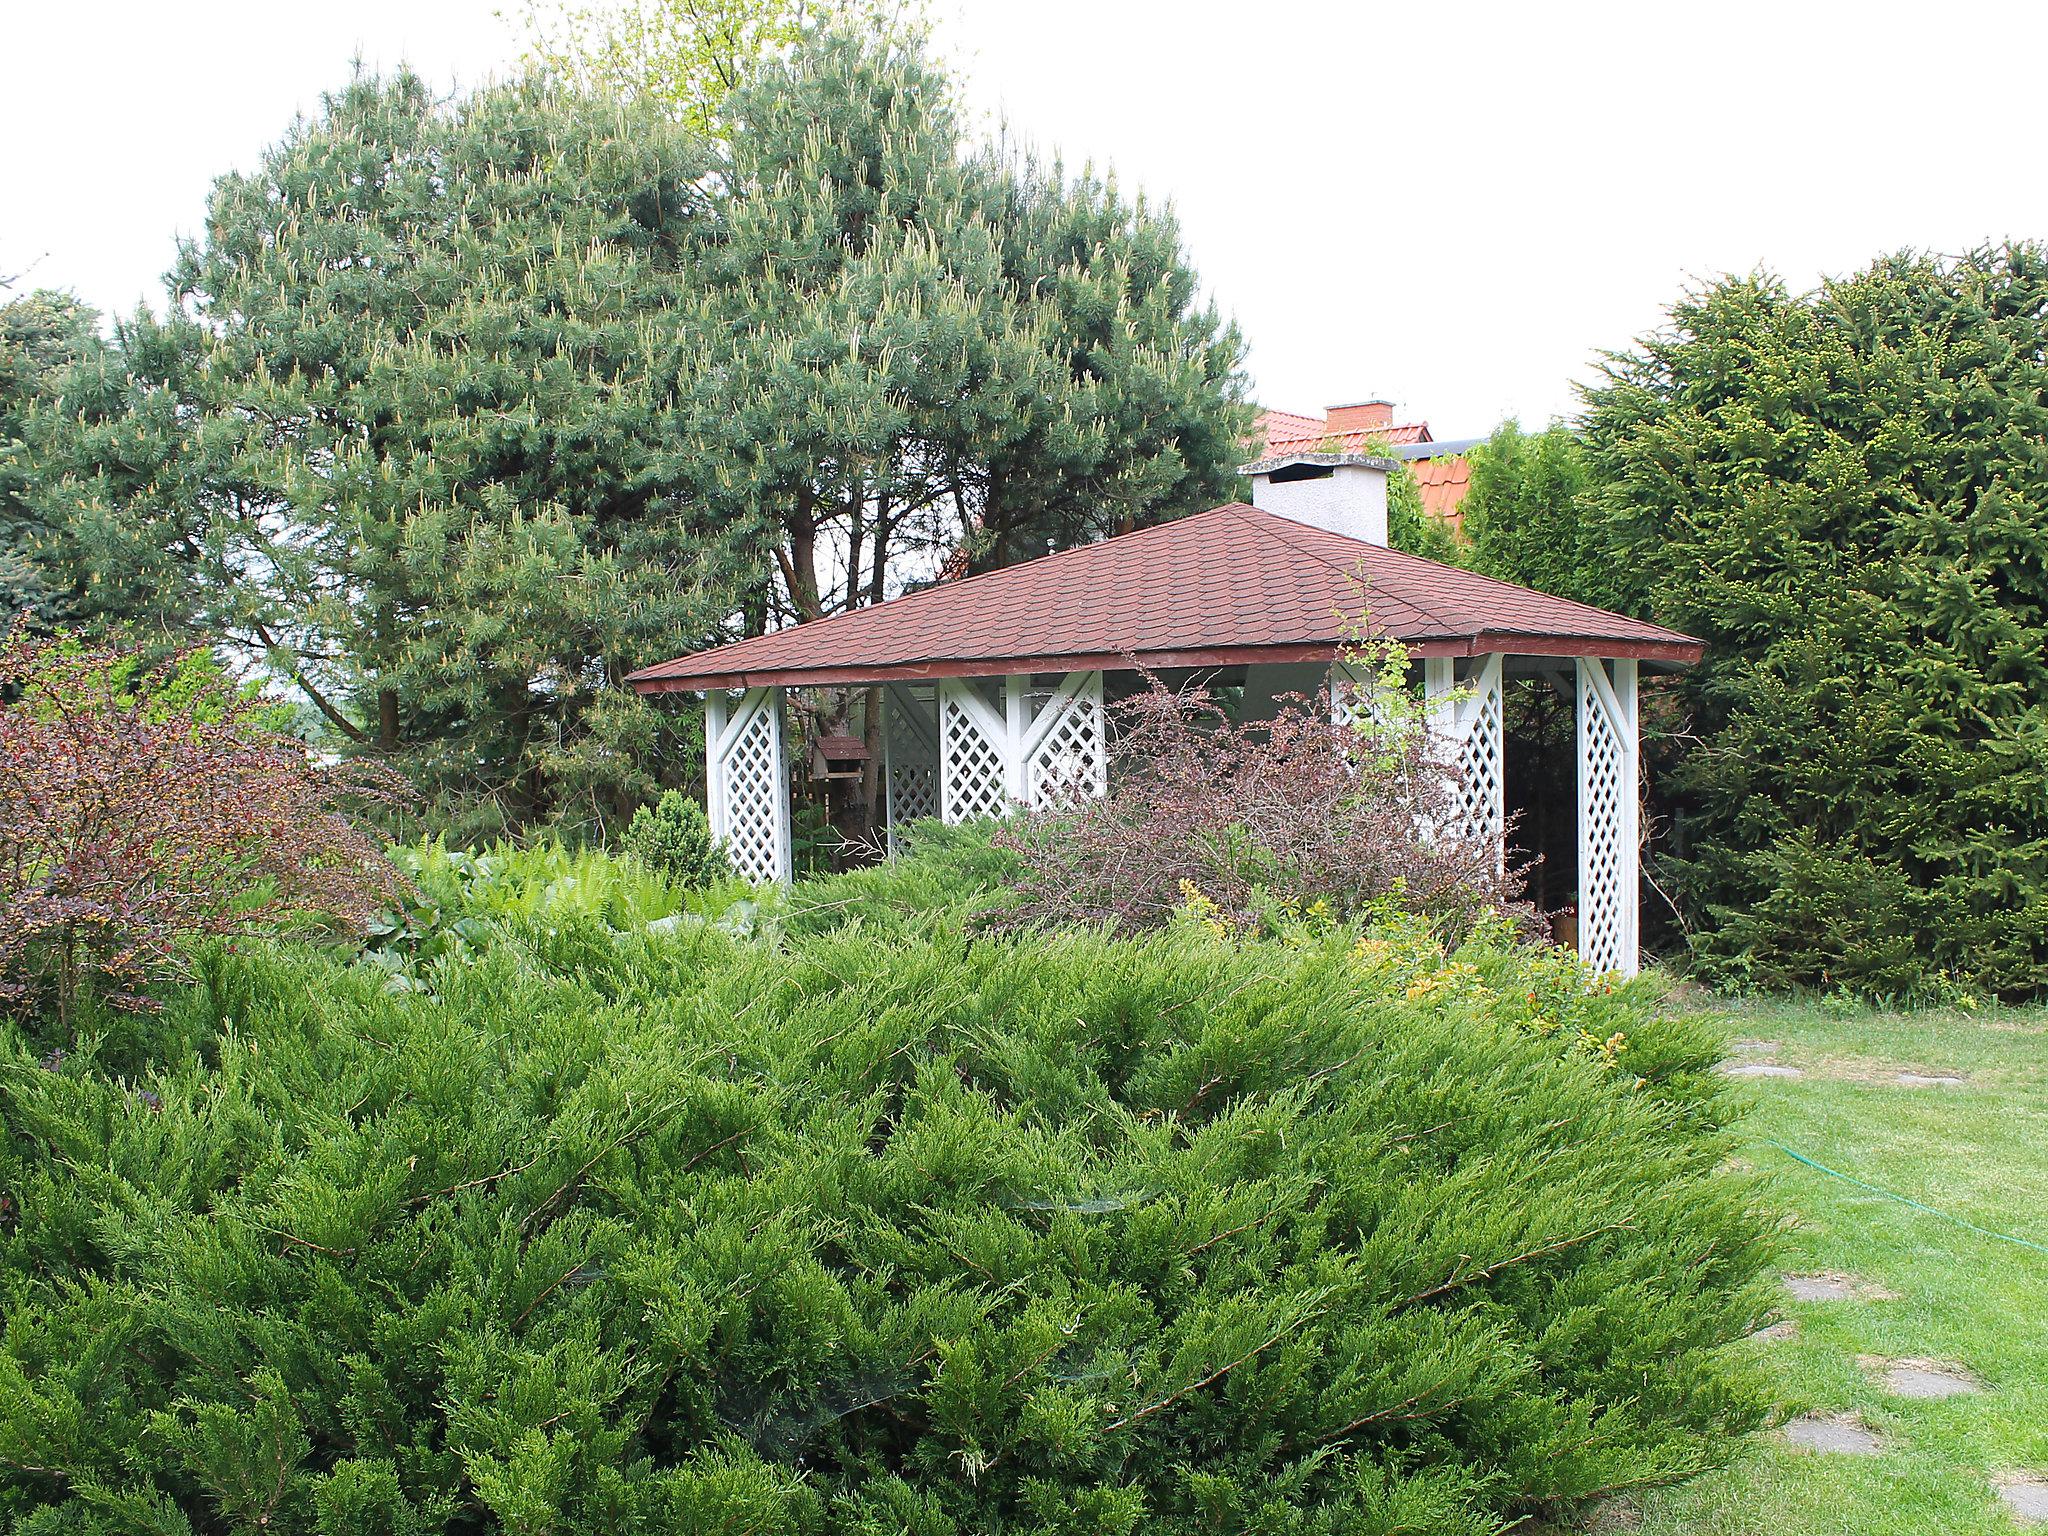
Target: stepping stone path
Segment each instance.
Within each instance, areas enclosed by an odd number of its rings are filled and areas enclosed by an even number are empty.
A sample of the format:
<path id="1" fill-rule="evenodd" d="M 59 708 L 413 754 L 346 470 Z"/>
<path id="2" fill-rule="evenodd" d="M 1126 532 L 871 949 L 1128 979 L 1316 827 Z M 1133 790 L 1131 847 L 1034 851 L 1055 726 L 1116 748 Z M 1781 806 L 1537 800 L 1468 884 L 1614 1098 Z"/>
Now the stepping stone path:
<path id="1" fill-rule="evenodd" d="M 1795 1447 L 1816 1452 L 1852 1455 L 1874 1455 L 1880 1452 L 1882 1445 L 1874 1433 L 1853 1420 L 1811 1415 L 1789 1421 L 1785 1428 L 1786 1437 Z"/>
<path id="2" fill-rule="evenodd" d="M 1798 1321 L 1791 1319 L 1783 1319 L 1759 1330 L 1750 1336 L 1754 1340 L 1767 1343 L 1787 1342 L 1797 1337 L 1799 1332 Z"/>
<path id="3" fill-rule="evenodd" d="M 1858 1364 L 1868 1371 L 1878 1375 L 1886 1391 L 1895 1396 L 1914 1399 L 1935 1400 L 1976 1393 L 1982 1390 L 1981 1383 L 1960 1367 L 1926 1360 L 1888 1360 L 1859 1356 Z"/>
<path id="4" fill-rule="evenodd" d="M 2048 1524 L 2048 1479 L 2025 1475 L 2015 1475 L 1998 1479 L 1994 1485 L 1999 1496 L 2020 1525 Z"/>
<path id="5" fill-rule="evenodd" d="M 1723 1075 L 1730 1077 L 1764 1077 L 1797 1079 L 1804 1075 L 1801 1069 L 1772 1062 L 1724 1062 L 1716 1069 Z"/>
<path id="6" fill-rule="evenodd" d="M 1786 1289 L 1795 1300 L 1811 1302 L 1897 1299 L 1895 1293 L 1842 1272 L 1820 1272 L 1800 1275 L 1786 1275 L 1782 1277 Z"/>
<path id="7" fill-rule="evenodd" d="M 1897 1076 L 1896 1080 L 1899 1085 L 1911 1087 L 1936 1087 L 1961 1086 L 1965 1080 L 1960 1076 L 1951 1074 L 1924 1074 L 1908 1071 L 1901 1071 Z"/>

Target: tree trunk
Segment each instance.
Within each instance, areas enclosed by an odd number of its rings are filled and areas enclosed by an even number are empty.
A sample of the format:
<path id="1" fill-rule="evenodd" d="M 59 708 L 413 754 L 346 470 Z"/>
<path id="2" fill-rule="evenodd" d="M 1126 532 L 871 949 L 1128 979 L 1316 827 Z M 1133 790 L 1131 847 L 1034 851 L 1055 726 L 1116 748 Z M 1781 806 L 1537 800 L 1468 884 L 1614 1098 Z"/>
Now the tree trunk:
<path id="1" fill-rule="evenodd" d="M 793 609 L 799 623 L 808 622 L 822 614 L 817 574 L 816 555 L 817 525 L 810 498 L 807 492 L 789 520 L 789 543 L 784 565 Z"/>

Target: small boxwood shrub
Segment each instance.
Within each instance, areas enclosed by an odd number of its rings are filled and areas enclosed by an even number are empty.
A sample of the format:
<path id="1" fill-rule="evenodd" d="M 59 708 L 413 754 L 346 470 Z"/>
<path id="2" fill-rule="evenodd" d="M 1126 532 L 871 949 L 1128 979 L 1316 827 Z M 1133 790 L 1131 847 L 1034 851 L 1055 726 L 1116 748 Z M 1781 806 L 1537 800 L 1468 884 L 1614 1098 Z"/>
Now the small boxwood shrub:
<path id="1" fill-rule="evenodd" d="M 1148 934 L 970 935 L 958 919 L 869 927 L 858 904 L 832 908 L 823 881 L 794 895 L 776 940 L 622 910 L 588 870 L 529 906 L 510 898 L 506 869 L 474 882 L 484 932 L 424 990 L 389 991 L 381 968 L 291 943 L 213 950 L 163 1019 L 186 1045 L 140 1079 L 105 1073 L 88 1048 L 57 1061 L 0 1038 L 0 1525 L 35 1535 L 148 1531 L 917 1533 L 1496 1532 L 1505 1520 L 1684 1475 L 1726 1453 L 1759 1401 L 1725 1348 L 1760 1317 L 1761 1225 L 1746 1185 L 1726 1172 L 1712 1040 L 1651 1010 L 1642 985 L 1615 987 L 1481 927 L 1450 955 L 1414 920 L 1219 936 L 1193 911 Z M 868 897 L 915 888 L 915 865 L 868 877 Z"/>
<path id="2" fill-rule="evenodd" d="M 656 803 L 639 807 L 625 832 L 625 849 L 680 885 L 696 886 L 710 883 L 730 873 L 727 857 L 714 839 L 705 813 L 693 798 L 677 790 L 668 790 Z"/>

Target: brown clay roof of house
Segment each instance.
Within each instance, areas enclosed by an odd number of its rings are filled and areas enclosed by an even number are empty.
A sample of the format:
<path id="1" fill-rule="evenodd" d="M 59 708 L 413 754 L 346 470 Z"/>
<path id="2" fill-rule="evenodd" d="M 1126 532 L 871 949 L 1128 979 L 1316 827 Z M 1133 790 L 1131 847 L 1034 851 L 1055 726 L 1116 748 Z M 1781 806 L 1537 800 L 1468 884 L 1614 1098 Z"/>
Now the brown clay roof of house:
<path id="1" fill-rule="evenodd" d="M 1698 660 L 1701 642 L 1668 629 L 1287 520 L 1240 503 L 1209 511 L 642 669 L 626 679 L 639 692 L 1143 667 L 1213 666 L 1331 658 L 1369 612 L 1373 628 L 1421 655 L 1486 653 L 1627 656 L 1679 664 Z"/>

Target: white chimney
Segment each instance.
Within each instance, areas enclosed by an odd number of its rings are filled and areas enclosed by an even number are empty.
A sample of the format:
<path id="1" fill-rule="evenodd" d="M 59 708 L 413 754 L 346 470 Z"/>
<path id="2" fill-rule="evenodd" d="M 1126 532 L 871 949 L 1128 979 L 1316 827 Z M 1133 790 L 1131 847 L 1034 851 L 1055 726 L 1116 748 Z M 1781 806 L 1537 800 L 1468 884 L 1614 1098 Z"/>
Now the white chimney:
<path id="1" fill-rule="evenodd" d="M 1292 453 L 1241 466 L 1240 472 L 1253 480 L 1253 505 L 1277 516 L 1384 547 L 1388 544 L 1387 476 L 1395 466 L 1391 460 L 1355 453 Z"/>

